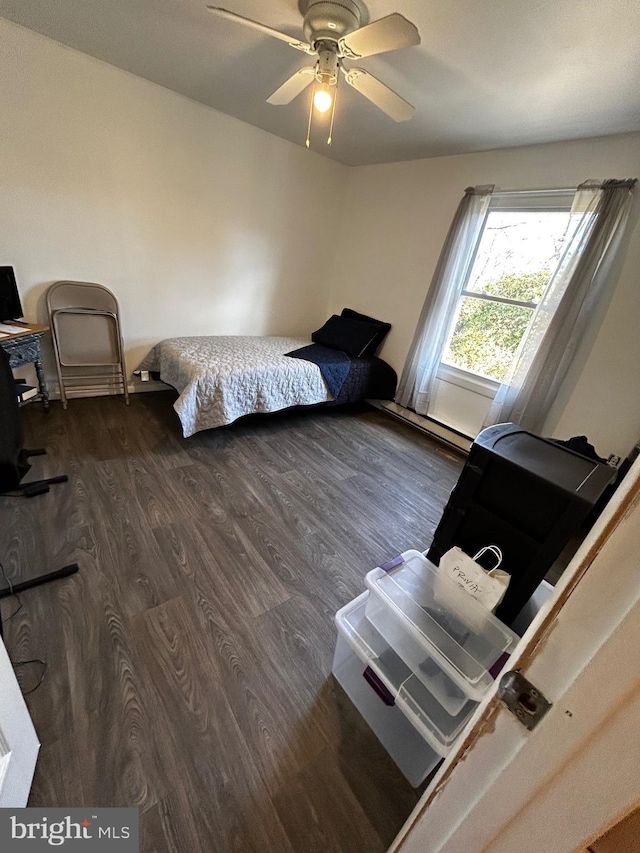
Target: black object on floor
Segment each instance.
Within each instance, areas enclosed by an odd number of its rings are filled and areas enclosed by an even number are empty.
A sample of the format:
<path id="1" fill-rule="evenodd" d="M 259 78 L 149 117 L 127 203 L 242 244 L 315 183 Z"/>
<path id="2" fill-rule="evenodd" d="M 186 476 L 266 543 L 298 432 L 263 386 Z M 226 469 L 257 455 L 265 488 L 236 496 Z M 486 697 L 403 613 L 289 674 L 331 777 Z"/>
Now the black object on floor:
<path id="1" fill-rule="evenodd" d="M 12 494 L 30 497 L 49 492 L 49 485 L 66 482 L 69 478 L 65 475 L 24 483 L 20 482 L 31 467 L 28 459 L 33 456 L 46 454 L 45 449 L 29 450 L 22 448 L 22 426 L 19 406 L 16 394 L 16 385 L 10 365 L 8 356 L 0 347 L 0 495 Z M 0 598 L 73 574 L 79 570 L 77 564 L 72 564 L 57 571 L 43 575 L 0 589 Z M 0 622 L 0 637 L 2 631 Z"/>
<path id="2" fill-rule="evenodd" d="M 455 545 L 472 556 L 484 545 L 495 544 L 501 548 L 504 559 L 501 567 L 511 575 L 510 585 L 495 615 L 509 625 L 529 599 L 570 538 L 576 533 L 617 473 L 616 469 L 532 434 L 513 424 L 502 424 L 484 429 L 473 443 L 466 464 L 452 493 L 436 530 L 427 558 L 437 564 L 444 553 Z"/>
<path id="3" fill-rule="evenodd" d="M 79 571 L 79 565 L 74 563 L 66 566 L 61 569 L 21 582 L 14 584 L 10 587 L 6 587 L 0 590 L 0 599 L 11 595 L 15 595 L 39 585 L 52 581 L 73 575 Z"/>
<path id="4" fill-rule="evenodd" d="M 44 449 L 23 449 L 22 423 L 16 388 L 16 383 L 11 368 L 8 354 L 0 347 L 0 494 L 15 492 L 29 497 L 48 492 L 50 485 L 68 481 L 67 475 L 22 484 L 22 480 L 30 468 L 29 458 L 47 453 Z"/>

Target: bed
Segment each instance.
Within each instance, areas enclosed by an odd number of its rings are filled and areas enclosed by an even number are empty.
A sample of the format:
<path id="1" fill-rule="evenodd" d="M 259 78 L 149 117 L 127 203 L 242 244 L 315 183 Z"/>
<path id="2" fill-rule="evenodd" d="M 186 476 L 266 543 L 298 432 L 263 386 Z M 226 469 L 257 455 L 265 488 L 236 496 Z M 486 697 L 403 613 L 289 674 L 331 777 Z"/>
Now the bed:
<path id="1" fill-rule="evenodd" d="M 390 399 L 395 392 L 396 376 L 390 365 L 375 356 L 365 355 L 356 356 L 298 337 L 252 336 L 171 337 L 156 344 L 135 372 L 148 371 L 157 374 L 159 379 L 175 388 L 180 395 L 173 406 L 180 420 L 184 437 L 190 437 L 199 431 L 230 424 L 244 415 L 273 412 L 297 406 L 334 405 L 370 398 Z M 340 374 L 341 382 L 332 381 L 337 370 Z"/>

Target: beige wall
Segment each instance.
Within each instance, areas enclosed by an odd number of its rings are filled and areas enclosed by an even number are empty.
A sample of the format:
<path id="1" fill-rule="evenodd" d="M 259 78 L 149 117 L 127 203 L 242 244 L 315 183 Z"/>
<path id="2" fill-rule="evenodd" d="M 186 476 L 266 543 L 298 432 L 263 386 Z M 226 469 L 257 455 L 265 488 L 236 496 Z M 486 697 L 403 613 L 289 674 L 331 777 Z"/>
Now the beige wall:
<path id="1" fill-rule="evenodd" d="M 336 260 L 333 290 L 328 307 L 334 312 L 346 304 L 394 324 L 382 354 L 400 373 L 440 251 L 455 210 L 466 186 L 491 183 L 502 189 L 570 187 L 588 178 L 640 177 L 640 133 L 621 136 L 462 155 L 395 164 L 350 169 L 346 190 L 342 237 Z M 602 454 L 626 454 L 640 436 L 640 229 L 636 226 L 617 287 L 595 340 L 585 341 L 557 404 L 548 421 L 547 431 L 559 437 L 586 433 Z"/>
<path id="2" fill-rule="evenodd" d="M 48 284 L 59 279 L 98 281 L 112 289 L 120 300 L 128 365 L 131 370 L 150 346 L 168 335 L 308 333 L 323 322 L 326 305 L 324 263 L 327 247 L 335 245 L 337 225 L 326 212 L 332 208 L 346 167 L 0 19 L 0 116 L 0 263 L 15 265 L 27 318 L 45 320 L 43 296 Z"/>
<path id="3" fill-rule="evenodd" d="M 463 155 L 389 165 L 348 168 L 0 19 L 0 108 L 4 124 L 0 137 L 0 262 L 15 265 L 27 318 L 45 320 L 43 296 L 49 282 L 64 278 L 97 281 L 110 287 L 120 299 L 128 366 L 132 368 L 151 345 L 167 335 L 307 333 L 346 304 L 394 324 L 382 354 L 400 372 L 448 226 L 465 185 L 493 182 L 502 189 L 572 186 L 588 177 L 630 177 L 640 175 L 640 134 Z M 636 228 L 613 299 L 607 307 L 597 337 L 586 341 L 547 425 L 559 437 L 585 432 L 601 452 L 625 454 L 640 436 L 640 298 L 640 229 Z"/>

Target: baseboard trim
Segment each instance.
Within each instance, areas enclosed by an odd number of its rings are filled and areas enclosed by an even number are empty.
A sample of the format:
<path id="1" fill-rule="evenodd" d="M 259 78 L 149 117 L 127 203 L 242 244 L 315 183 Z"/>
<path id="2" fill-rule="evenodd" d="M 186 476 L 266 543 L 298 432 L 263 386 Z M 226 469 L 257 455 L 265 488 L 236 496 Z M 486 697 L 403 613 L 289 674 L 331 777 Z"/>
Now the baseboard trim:
<path id="1" fill-rule="evenodd" d="M 84 386 L 80 385 L 66 389 L 66 393 L 67 399 L 77 399 L 107 396 L 122 396 L 122 390 L 116 386 L 107 384 L 95 384 L 97 385 Z M 164 383 L 152 380 L 147 382 L 141 383 L 131 382 L 127 384 L 127 389 L 130 394 L 172 390 L 170 386 Z M 50 400 L 60 400 L 61 396 L 58 383 L 47 383 Z"/>

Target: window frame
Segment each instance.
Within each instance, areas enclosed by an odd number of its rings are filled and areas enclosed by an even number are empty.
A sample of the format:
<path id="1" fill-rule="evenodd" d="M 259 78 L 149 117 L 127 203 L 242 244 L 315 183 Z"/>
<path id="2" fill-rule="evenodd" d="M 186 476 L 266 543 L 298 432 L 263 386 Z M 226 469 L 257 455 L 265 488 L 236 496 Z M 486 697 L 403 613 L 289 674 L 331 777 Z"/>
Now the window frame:
<path id="1" fill-rule="evenodd" d="M 528 308 L 535 310 L 539 304 L 532 301 L 515 300 L 472 291 L 467 288 L 490 215 L 495 212 L 571 212 L 575 197 L 575 189 L 557 189 L 553 190 L 533 190 L 494 192 L 488 207 L 486 219 L 475 246 L 472 258 L 467 270 L 454 315 L 456 318 L 461 299 L 468 297 Z M 442 354 L 436 375 L 438 379 L 492 399 L 500 386 L 500 381 L 449 363 L 442 360 L 453 333 L 452 329 Z"/>

